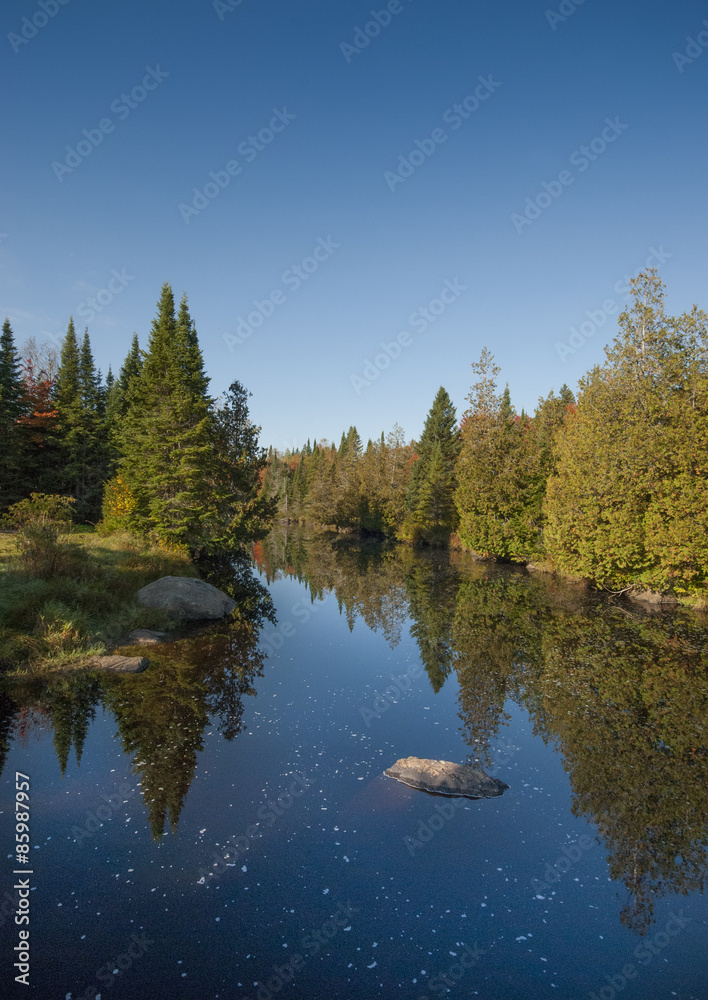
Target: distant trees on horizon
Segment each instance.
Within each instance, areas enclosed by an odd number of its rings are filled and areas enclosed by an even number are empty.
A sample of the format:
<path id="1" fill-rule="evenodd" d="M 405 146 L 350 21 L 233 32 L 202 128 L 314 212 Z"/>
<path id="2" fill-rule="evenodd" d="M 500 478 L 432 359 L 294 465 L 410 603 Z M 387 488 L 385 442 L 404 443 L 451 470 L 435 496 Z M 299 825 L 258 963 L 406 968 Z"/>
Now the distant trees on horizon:
<path id="1" fill-rule="evenodd" d="M 355 426 L 343 434 L 339 446 L 322 440 L 282 454 L 270 449 L 263 490 L 278 500 L 280 516 L 343 529 L 361 530 L 412 543 L 454 542 L 484 557 L 519 563 L 544 561 L 563 572 L 589 580 L 605 590 L 647 589 L 707 600 L 708 573 L 708 316 L 696 307 L 677 318 L 664 313 L 664 287 L 655 269 L 646 270 L 630 283 L 635 301 L 619 316 L 619 330 L 604 364 L 595 366 L 581 381 L 577 401 L 567 385 L 541 399 L 533 415 L 515 412 L 508 389 L 498 392 L 499 369 L 487 347 L 472 367 L 476 379 L 467 398 L 468 406 L 459 423 L 446 390 L 439 388 L 419 441 L 406 442 L 401 427 L 364 447 Z"/>
<path id="2" fill-rule="evenodd" d="M 475 379 L 460 421 L 445 388 L 439 388 L 418 441 L 407 441 L 400 425 L 364 446 L 355 426 L 344 432 L 338 445 L 322 440 L 282 454 L 262 449 L 248 411 L 248 391 L 236 380 L 221 400 L 211 399 L 196 330 L 184 295 L 177 310 L 169 283 L 164 285 L 145 351 L 135 337 L 116 379 L 110 369 L 105 382 L 95 367 L 87 331 L 80 342 L 71 319 L 60 352 L 28 342 L 20 356 L 7 319 L 0 334 L 0 509 L 36 492 L 73 496 L 79 520 L 149 533 L 193 550 L 222 549 L 264 536 L 275 516 L 380 535 L 410 543 L 457 544 L 487 558 L 520 563 L 543 560 L 564 573 L 584 578 L 605 589 L 643 588 L 705 599 L 708 576 L 708 316 L 696 307 L 677 318 L 664 313 L 664 286 L 653 268 L 632 280 L 633 304 L 619 316 L 619 330 L 603 365 L 597 365 L 581 380 L 577 401 L 567 385 L 541 399 L 532 416 L 514 409 L 508 389 L 498 391 L 499 369 L 487 347 L 472 366 Z"/>

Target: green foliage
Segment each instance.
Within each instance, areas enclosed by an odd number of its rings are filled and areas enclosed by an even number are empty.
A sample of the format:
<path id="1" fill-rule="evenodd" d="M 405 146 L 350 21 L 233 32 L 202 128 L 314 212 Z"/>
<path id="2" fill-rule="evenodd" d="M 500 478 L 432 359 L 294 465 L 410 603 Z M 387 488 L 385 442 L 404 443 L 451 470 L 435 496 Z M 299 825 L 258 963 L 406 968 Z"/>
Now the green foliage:
<path id="1" fill-rule="evenodd" d="M 546 505 L 548 552 L 559 567 L 610 589 L 633 587 L 705 598 L 708 579 L 708 338 L 708 317 L 696 308 L 675 318 L 664 314 L 664 289 L 654 269 L 631 281 L 635 301 L 619 318 L 619 332 L 603 366 L 597 366 L 582 380 L 577 408 L 558 435 L 558 469 L 550 479 Z"/>
<path id="2" fill-rule="evenodd" d="M 204 385 L 197 378 L 195 348 L 190 344 L 191 326 L 185 302 L 178 327 L 174 313 L 174 299 L 170 285 L 164 284 L 157 314 L 153 324 L 147 351 L 139 374 L 131 379 L 128 395 L 128 407 L 118 430 L 118 441 L 121 453 L 119 470 L 135 499 L 135 521 L 143 531 L 154 531 L 158 537 L 197 546 L 201 539 L 201 526 L 206 516 L 212 421 Z"/>
<path id="3" fill-rule="evenodd" d="M 14 538 L 19 564 L 24 573 L 39 579 L 50 579 L 65 571 L 72 551 L 65 538 L 72 526 L 72 508 L 75 498 L 34 493 L 30 497 L 11 506 L 3 519 L 4 523 L 16 530 Z"/>
<path id="4" fill-rule="evenodd" d="M 136 590 L 162 576 L 194 576 L 196 572 L 187 551 L 154 544 L 139 536 L 115 533 L 109 537 L 91 533 L 77 533 L 52 575 L 41 578 L 31 569 L 9 567 L 3 574 L 3 586 L 0 592 L 0 666 L 5 669 L 59 669 L 84 661 L 89 653 L 102 653 L 132 628 L 168 628 L 173 623 L 164 612 L 145 608 L 136 603 Z M 58 501 L 71 502 L 61 496 Z"/>
<path id="5" fill-rule="evenodd" d="M 455 499 L 460 521 L 459 535 L 465 545 L 480 555 L 508 561 L 523 561 L 536 551 L 538 544 L 538 528 L 531 515 L 529 496 L 532 490 L 533 460 L 529 461 L 529 421 L 521 422 L 512 408 L 507 387 L 503 395 L 498 395 L 496 380 L 500 370 L 494 363 L 494 356 L 485 347 L 479 361 L 471 366 L 478 379 L 467 398 L 470 405 L 463 418 L 462 429 L 462 445 L 458 470 L 458 486 Z"/>
<path id="6" fill-rule="evenodd" d="M 56 385 L 56 401 L 58 420 L 57 432 L 62 465 L 60 484 L 63 491 L 72 494 L 77 502 L 76 514 L 79 521 L 95 520 L 99 513 L 103 483 L 108 473 L 109 459 L 105 423 L 105 402 L 100 377 L 95 368 L 88 332 L 86 332 L 80 348 L 71 318 L 62 346 Z"/>
<path id="7" fill-rule="evenodd" d="M 6 508 L 10 504 L 20 499 L 22 495 L 22 468 L 21 439 L 17 423 L 24 410 L 24 388 L 19 354 L 16 349 L 12 330 L 9 319 L 5 318 L 0 337 L 0 439 L 2 446 L 0 453 L 0 509 Z"/>
<path id="8" fill-rule="evenodd" d="M 281 515 L 290 519 L 393 537 L 399 529 L 404 515 L 404 502 L 410 476 L 412 448 L 405 441 L 402 428 L 396 423 L 390 433 L 376 442 L 369 441 L 365 450 L 355 426 L 343 434 L 338 448 L 323 441 L 301 452 L 279 454 L 273 451 L 269 453 L 263 479 L 263 492 L 278 499 Z"/>
<path id="9" fill-rule="evenodd" d="M 405 540 L 416 541 L 426 540 L 431 541 L 446 540 L 457 527 L 457 513 L 453 497 L 457 486 L 456 467 L 460 452 L 461 436 L 457 425 L 455 409 L 445 389 L 441 386 L 427 416 L 422 436 L 415 448 L 416 454 L 405 499 L 406 516 L 398 536 Z"/>
<path id="10" fill-rule="evenodd" d="M 258 444 L 260 428 L 251 421 L 248 409 L 249 392 L 238 381 L 234 381 L 214 411 L 213 491 L 209 503 L 209 516 L 204 528 L 203 547 L 209 550 L 233 547 L 258 539 L 268 532 L 277 509 L 277 501 L 261 490 L 261 476 L 267 461 L 266 452 Z"/>

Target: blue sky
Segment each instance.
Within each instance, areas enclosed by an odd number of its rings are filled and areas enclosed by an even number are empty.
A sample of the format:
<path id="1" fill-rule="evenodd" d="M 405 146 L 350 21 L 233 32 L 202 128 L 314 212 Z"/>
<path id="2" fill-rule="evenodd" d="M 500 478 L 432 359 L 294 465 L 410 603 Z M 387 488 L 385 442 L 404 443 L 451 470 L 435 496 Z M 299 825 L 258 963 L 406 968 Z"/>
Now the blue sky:
<path id="1" fill-rule="evenodd" d="M 485 344 L 493 351 L 516 406 L 532 411 L 539 395 L 576 380 L 602 357 L 627 297 L 625 280 L 652 260 L 666 282 L 670 312 L 706 305 L 706 84 L 708 80 L 708 5 L 688 0 L 648 0 L 640 6 L 607 1 L 393 0 L 391 4 L 340 0 L 123 0 L 119 2 L 12 0 L 0 9 L 1 70 L 4 89 L 0 237 L 2 312 L 11 317 L 18 344 L 30 336 L 59 340 L 72 313 L 80 330 L 87 324 L 99 366 L 119 368 L 135 329 L 144 347 L 163 281 L 188 294 L 215 395 L 237 377 L 252 391 L 252 416 L 263 427 L 262 442 L 282 449 L 313 436 L 335 438 L 353 422 L 365 439 L 399 422 L 409 437 L 417 436 L 440 384 L 463 412 L 474 362 Z"/>

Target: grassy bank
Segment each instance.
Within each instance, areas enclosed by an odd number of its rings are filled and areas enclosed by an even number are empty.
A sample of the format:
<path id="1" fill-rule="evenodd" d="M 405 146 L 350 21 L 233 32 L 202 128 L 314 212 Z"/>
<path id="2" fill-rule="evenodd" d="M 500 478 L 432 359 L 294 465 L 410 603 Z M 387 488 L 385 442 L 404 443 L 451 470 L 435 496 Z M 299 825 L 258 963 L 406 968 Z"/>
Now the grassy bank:
<path id="1" fill-rule="evenodd" d="M 88 656 L 109 651 L 126 633 L 135 628 L 169 628 L 172 623 L 166 613 L 141 607 L 134 598 L 139 588 L 162 576 L 198 576 L 187 552 L 157 546 L 127 533 L 100 535 L 92 531 L 79 531 L 71 534 L 59 571 L 49 579 L 36 579 L 23 571 L 15 555 L 15 537 L 11 534 L 0 534 L 0 670 L 7 674 L 46 672 L 79 666 Z"/>

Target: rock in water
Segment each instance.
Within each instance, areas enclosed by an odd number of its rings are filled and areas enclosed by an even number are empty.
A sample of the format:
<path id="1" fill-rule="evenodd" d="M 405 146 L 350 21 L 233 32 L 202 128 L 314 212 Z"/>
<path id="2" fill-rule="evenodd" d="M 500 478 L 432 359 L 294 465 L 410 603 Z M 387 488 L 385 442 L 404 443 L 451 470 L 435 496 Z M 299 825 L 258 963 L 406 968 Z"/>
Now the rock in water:
<path id="1" fill-rule="evenodd" d="M 400 781 L 412 787 L 433 793 L 451 796 L 461 796 L 473 798 L 499 797 L 509 786 L 503 782 L 487 775 L 481 770 L 447 761 L 424 759 L 409 757 L 399 760 L 384 772 L 388 776 Z"/>
<path id="2" fill-rule="evenodd" d="M 111 672 L 122 673 L 138 673 L 144 671 L 149 664 L 149 660 L 144 657 L 131 657 L 119 655 L 105 655 L 92 657 L 88 662 L 88 666 L 92 668 Z"/>
<path id="3" fill-rule="evenodd" d="M 178 618 L 192 620 L 213 620 L 222 618 L 233 610 L 236 602 L 226 594 L 209 584 L 197 578 L 166 576 L 140 589 L 137 594 L 137 602 L 154 609 L 164 609 Z"/>
<path id="4" fill-rule="evenodd" d="M 156 631 L 147 629 L 137 629 L 128 634 L 125 645 L 158 644 L 164 642 L 167 632 Z"/>

